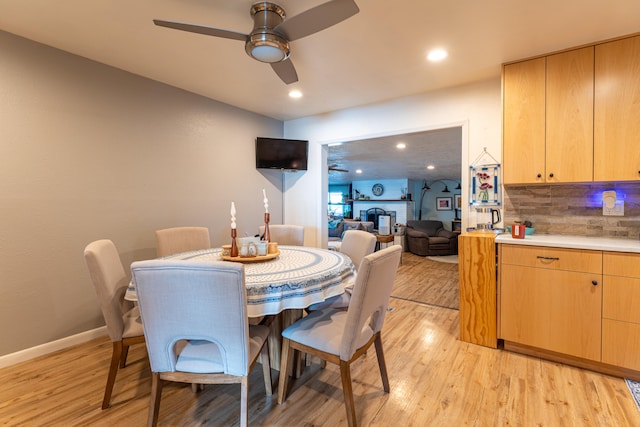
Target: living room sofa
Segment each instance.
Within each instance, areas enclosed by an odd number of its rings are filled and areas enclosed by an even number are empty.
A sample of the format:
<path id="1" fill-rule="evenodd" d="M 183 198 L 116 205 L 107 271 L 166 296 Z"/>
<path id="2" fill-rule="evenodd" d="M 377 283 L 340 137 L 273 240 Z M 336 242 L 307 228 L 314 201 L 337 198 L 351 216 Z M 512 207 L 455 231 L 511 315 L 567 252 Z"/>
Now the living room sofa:
<path id="1" fill-rule="evenodd" d="M 432 220 L 411 220 L 407 222 L 406 232 L 406 240 L 409 251 L 414 254 L 422 256 L 452 255 L 458 253 L 458 244 L 457 240 L 458 234 L 444 229 L 442 221 Z"/>
<path id="2" fill-rule="evenodd" d="M 374 233 L 374 223 L 371 221 L 360 221 L 349 219 L 339 219 L 335 220 L 329 220 L 328 237 L 328 242 L 329 248 L 338 250 L 343 237 L 344 232 L 348 230 L 363 230 L 369 232 Z"/>

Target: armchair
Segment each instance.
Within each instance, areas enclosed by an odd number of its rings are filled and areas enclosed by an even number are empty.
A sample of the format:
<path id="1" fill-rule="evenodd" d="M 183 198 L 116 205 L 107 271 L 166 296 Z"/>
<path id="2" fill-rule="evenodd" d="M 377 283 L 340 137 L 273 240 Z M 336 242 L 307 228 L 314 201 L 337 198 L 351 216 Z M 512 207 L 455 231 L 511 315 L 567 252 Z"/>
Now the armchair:
<path id="1" fill-rule="evenodd" d="M 442 221 L 433 220 L 411 220 L 407 222 L 406 233 L 406 238 L 409 251 L 417 255 L 423 256 L 444 255 L 453 255 L 458 253 L 458 249 L 457 240 L 458 234 L 444 229 Z"/>

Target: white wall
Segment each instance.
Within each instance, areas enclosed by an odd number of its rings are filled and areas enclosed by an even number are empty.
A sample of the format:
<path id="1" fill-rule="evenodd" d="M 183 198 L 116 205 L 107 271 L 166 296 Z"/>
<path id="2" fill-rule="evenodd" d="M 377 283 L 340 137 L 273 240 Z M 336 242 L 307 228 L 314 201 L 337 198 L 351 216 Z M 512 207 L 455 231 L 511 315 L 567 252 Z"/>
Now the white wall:
<path id="1" fill-rule="evenodd" d="M 285 216 L 297 217 L 310 229 L 316 230 L 315 242 L 326 245 L 326 214 L 320 206 L 312 212 L 298 201 L 314 198 L 326 207 L 326 148 L 321 145 L 336 141 L 345 141 L 459 125 L 463 126 L 462 139 L 462 200 L 468 200 L 468 165 L 483 153 L 484 147 L 496 160 L 501 161 L 501 99 L 500 78 L 404 98 L 379 104 L 329 113 L 285 122 L 284 127 L 285 137 L 311 140 L 309 164 L 314 171 L 299 178 L 294 186 L 287 186 L 285 197 Z M 475 223 L 474 211 L 463 210 L 463 229 Z"/>
<path id="2" fill-rule="evenodd" d="M 155 257 L 154 229 L 182 225 L 202 225 L 210 228 L 212 243 L 217 246 L 230 240 L 230 201 L 237 203 L 239 233 L 255 234 L 263 220 L 262 188 L 268 192 L 273 223 L 282 221 L 282 178 L 280 172 L 262 172 L 255 169 L 254 145 L 256 136 L 282 137 L 282 123 L 10 35 L 0 31 L 0 337 L 0 356 L 96 328 L 104 323 L 83 258 L 84 247 L 93 240 L 107 238 L 115 242 L 127 271 L 131 261 Z"/>

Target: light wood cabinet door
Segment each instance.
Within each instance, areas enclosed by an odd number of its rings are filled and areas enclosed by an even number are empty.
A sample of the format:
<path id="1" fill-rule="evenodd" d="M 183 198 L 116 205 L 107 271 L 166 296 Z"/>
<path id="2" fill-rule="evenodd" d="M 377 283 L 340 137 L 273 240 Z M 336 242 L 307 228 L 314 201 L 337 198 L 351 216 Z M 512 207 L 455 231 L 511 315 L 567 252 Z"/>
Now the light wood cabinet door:
<path id="1" fill-rule="evenodd" d="M 545 67 L 546 61 L 544 57 L 531 60 L 505 65 L 503 71 L 503 179 L 505 184 L 518 183 L 545 183 Z"/>
<path id="2" fill-rule="evenodd" d="M 595 88 L 594 111 L 594 181 L 605 181 L 640 180 L 640 35 L 597 45 L 595 49 Z"/>
<path id="3" fill-rule="evenodd" d="M 546 146 L 545 162 L 546 182 L 552 183 L 561 182 L 589 182 L 593 180 L 593 116 L 594 48 L 592 46 L 548 56 L 546 62 Z"/>
<path id="4" fill-rule="evenodd" d="M 603 319 L 602 356 L 602 362 L 612 365 L 635 370 L 640 372 L 640 324 L 624 322 L 607 319 Z"/>
<path id="5" fill-rule="evenodd" d="M 591 360 L 601 361 L 601 333 L 602 275 L 501 264 L 500 310 L 501 336 L 504 340 Z"/>
<path id="6" fill-rule="evenodd" d="M 602 334 L 602 362 L 616 366 L 640 371 L 640 312 L 637 308 L 640 304 L 640 254 L 632 253 L 621 253 L 605 252 L 603 256 L 603 306 L 602 315 L 603 319 Z"/>

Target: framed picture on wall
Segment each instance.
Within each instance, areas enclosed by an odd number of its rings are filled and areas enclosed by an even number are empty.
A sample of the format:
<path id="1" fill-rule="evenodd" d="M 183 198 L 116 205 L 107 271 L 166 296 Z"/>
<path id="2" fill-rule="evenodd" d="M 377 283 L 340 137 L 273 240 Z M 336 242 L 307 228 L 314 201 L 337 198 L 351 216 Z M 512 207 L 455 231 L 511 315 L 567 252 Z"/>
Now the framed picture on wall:
<path id="1" fill-rule="evenodd" d="M 462 202 L 461 195 L 454 195 L 454 208 L 457 209 L 462 209 Z"/>
<path id="2" fill-rule="evenodd" d="M 451 210 L 453 209 L 452 204 L 452 198 L 450 197 L 437 197 L 436 200 L 436 210 Z"/>

